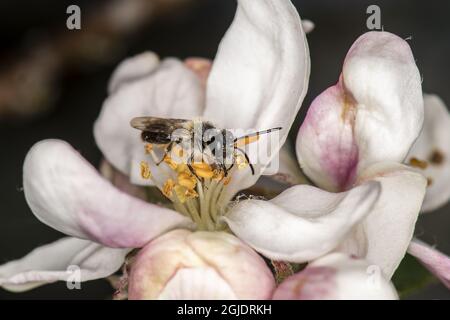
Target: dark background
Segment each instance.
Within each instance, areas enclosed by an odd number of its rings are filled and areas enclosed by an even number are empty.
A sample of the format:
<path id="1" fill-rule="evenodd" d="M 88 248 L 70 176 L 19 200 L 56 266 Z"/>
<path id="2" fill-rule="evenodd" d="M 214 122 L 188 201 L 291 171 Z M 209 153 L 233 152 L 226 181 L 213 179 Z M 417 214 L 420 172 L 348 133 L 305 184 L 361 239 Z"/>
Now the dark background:
<path id="1" fill-rule="evenodd" d="M 117 61 L 112 61 L 91 71 L 72 74 L 61 79 L 60 96 L 53 110 L 32 120 L 0 120 L 0 263 L 21 257 L 35 247 L 56 240 L 62 235 L 38 221 L 28 208 L 21 190 L 23 160 L 30 147 L 39 140 L 50 138 L 64 139 L 81 151 L 84 156 L 94 164 L 98 164 L 101 155 L 95 145 L 92 133 L 92 125 L 106 96 L 107 81 Z M 424 79 L 424 92 L 439 94 L 450 106 L 450 27 L 449 22 L 450 2 L 437 0 L 421 1 L 404 0 L 400 1 L 324 0 L 294 1 L 302 17 L 315 21 L 316 28 L 308 37 L 312 60 L 312 71 L 309 91 L 300 114 L 296 130 L 308 106 L 314 97 L 337 81 L 346 52 L 357 37 L 366 31 L 366 8 L 371 4 L 380 5 L 384 29 L 405 38 L 412 37 L 409 41 Z M 214 57 L 219 42 L 233 18 L 236 4 L 234 0 L 197 0 L 195 6 L 160 18 L 128 40 L 126 48 L 119 58 L 132 55 L 147 50 L 152 50 L 163 56 L 174 56 L 182 58 L 192 56 Z M 83 15 L 92 9 L 94 1 L 41 0 L 37 1 L 11 0 L 0 0 L 0 60 L 6 53 L 9 58 L 24 48 L 35 34 L 44 33 L 50 35 L 56 32 L 80 32 L 65 29 L 66 17 L 66 7 L 71 4 L 79 4 Z M 100 280 L 82 284 L 82 290 L 68 291 L 64 283 L 50 285 L 22 294 L 12 294 L 0 289 L 0 299 L 25 298 L 107 298 L 112 291 L 106 281 Z M 450 205 L 435 213 L 421 216 L 415 233 L 423 239 L 438 246 L 440 250 L 450 254 Z M 450 292 L 436 283 L 411 298 L 450 299 Z"/>

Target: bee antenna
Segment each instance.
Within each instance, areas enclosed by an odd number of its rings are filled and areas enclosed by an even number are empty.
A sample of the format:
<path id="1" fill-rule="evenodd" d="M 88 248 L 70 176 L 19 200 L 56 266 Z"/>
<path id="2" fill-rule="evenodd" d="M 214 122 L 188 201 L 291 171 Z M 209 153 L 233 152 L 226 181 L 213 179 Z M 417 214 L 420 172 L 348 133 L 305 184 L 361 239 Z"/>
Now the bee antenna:
<path id="1" fill-rule="evenodd" d="M 269 133 L 282 130 L 282 127 L 277 127 L 273 128 L 266 130 L 255 132 L 248 135 L 245 135 L 238 138 L 235 138 L 234 142 L 236 143 L 238 141 L 242 139 L 253 137 L 265 134 L 269 134 Z"/>

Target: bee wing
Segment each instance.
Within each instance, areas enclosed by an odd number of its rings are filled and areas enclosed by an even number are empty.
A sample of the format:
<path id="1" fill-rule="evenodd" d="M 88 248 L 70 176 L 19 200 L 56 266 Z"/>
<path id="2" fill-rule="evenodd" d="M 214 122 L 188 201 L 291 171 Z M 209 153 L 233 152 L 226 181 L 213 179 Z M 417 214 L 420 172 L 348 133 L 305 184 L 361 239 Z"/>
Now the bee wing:
<path id="1" fill-rule="evenodd" d="M 161 132 L 170 133 L 177 129 L 184 128 L 188 124 L 192 122 L 191 120 L 179 119 L 168 119 L 153 117 L 137 117 L 132 119 L 130 123 L 133 128 L 143 131 L 156 132 Z"/>

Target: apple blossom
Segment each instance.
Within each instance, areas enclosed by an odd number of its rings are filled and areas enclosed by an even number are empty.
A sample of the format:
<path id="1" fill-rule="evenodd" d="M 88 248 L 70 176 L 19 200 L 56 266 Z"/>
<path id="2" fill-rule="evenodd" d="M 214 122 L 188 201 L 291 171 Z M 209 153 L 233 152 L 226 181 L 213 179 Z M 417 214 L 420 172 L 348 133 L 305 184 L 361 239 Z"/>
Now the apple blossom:
<path id="1" fill-rule="evenodd" d="M 292 3 L 287 0 L 240 0 L 235 18 L 220 46 L 209 76 L 205 82 L 209 66 L 193 61 L 182 62 L 171 57 L 162 61 L 153 53 L 144 53 L 122 63 L 115 71 L 109 85 L 109 94 L 94 128 L 95 139 L 107 161 L 135 184 L 158 187 L 169 200 L 168 207 L 143 200 L 143 193 L 104 165 L 102 170 L 117 186 L 104 178 L 76 151 L 67 143 L 59 140 L 47 140 L 37 143 L 29 152 L 24 162 L 23 184 L 26 201 L 37 219 L 70 237 L 39 248 L 23 258 L 0 266 L 0 286 L 10 290 L 24 290 L 59 280 L 68 280 L 67 266 L 77 265 L 81 271 L 80 280 L 85 281 L 106 277 L 118 270 L 132 249 L 144 247 L 142 257 L 165 241 L 161 236 L 175 229 L 186 229 L 177 233 L 189 234 L 189 230 L 207 230 L 213 232 L 208 238 L 211 244 L 200 240 L 206 233 L 188 235 L 185 239 L 193 239 L 189 246 L 215 249 L 207 253 L 208 259 L 226 262 L 237 270 L 253 265 L 254 276 L 266 280 L 252 282 L 245 288 L 247 274 L 235 273 L 223 278 L 217 276 L 219 266 L 212 262 L 206 270 L 209 280 L 214 280 L 221 291 L 218 296 L 257 298 L 269 297 L 273 286 L 269 276 L 270 272 L 258 256 L 232 236 L 221 233 L 227 228 L 221 216 L 226 213 L 230 200 L 238 191 L 253 185 L 285 140 L 307 90 L 310 68 L 309 51 L 301 21 Z M 202 179 L 195 180 L 181 164 L 173 164 L 169 159 L 157 167 L 152 146 L 144 145 L 137 131 L 130 126 L 130 119 L 140 116 L 152 116 L 166 118 L 206 119 L 221 128 L 262 129 L 282 127 L 278 140 L 267 159 L 257 164 L 255 176 L 245 170 L 234 170 L 226 180 L 216 176 L 208 166 L 197 168 L 197 174 L 203 170 Z M 165 292 L 185 292 L 186 275 L 197 274 L 199 265 L 191 261 L 186 264 L 195 270 L 184 270 L 167 284 Z M 137 272 L 132 271 L 132 279 L 155 271 L 139 268 L 141 259 L 137 258 Z M 235 255 L 230 254 L 225 259 L 220 253 L 227 248 L 239 249 Z M 170 257 L 162 256 L 161 261 L 177 261 L 179 252 L 174 252 Z M 203 279 L 194 276 L 202 286 Z M 132 294 L 137 292 L 132 281 Z"/>

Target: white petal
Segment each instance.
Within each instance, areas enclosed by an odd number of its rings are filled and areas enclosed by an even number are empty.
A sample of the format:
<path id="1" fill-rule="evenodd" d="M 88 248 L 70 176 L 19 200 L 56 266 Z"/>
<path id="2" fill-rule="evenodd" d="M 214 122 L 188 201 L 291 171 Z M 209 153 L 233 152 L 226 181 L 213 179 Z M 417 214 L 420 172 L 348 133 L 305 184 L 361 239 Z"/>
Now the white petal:
<path id="1" fill-rule="evenodd" d="M 257 175 L 253 176 L 248 173 L 234 177 L 235 184 L 229 185 L 228 190 L 244 189 L 254 184 L 264 166 L 268 164 L 283 144 L 307 91 L 310 69 L 309 49 L 299 16 L 295 8 L 289 0 L 239 0 L 237 12 L 233 23 L 221 43 L 208 81 L 207 92 L 207 103 L 204 118 L 213 122 L 219 127 L 231 129 L 240 129 L 263 130 L 281 126 L 283 129 L 277 138 L 278 142 L 272 149 L 269 157 L 264 157 L 262 147 L 258 149 Z M 257 143 L 265 147 L 266 138 Z"/>
<path id="2" fill-rule="evenodd" d="M 66 143 L 58 140 L 47 140 L 36 144 L 27 155 L 24 166 L 24 190 L 26 199 L 31 209 L 38 219 L 57 230 L 72 236 L 96 241 L 110 247 L 134 248 L 143 246 L 155 237 L 173 228 L 191 225 L 190 220 L 173 211 L 140 200 L 118 190 L 98 174 L 94 168 Z"/>
<path id="3" fill-rule="evenodd" d="M 57 281 L 88 281 L 107 277 L 117 271 L 122 265 L 126 256 L 130 249 L 116 249 L 108 248 L 92 242 L 75 238 L 64 238 L 50 244 L 37 248 L 21 259 L 4 264 L 0 268 L 0 286 L 8 290 L 16 292 L 30 290 L 39 286 Z"/>
<path id="4" fill-rule="evenodd" d="M 379 267 L 372 265 L 365 261 L 356 259 L 343 254 L 334 253 L 315 261 L 307 266 L 306 269 L 292 276 L 286 280 L 279 286 L 274 295 L 274 300 L 385 300 L 390 300 L 399 299 L 396 291 L 392 284 L 383 277 Z"/>
<path id="5" fill-rule="evenodd" d="M 158 67 L 159 63 L 159 57 L 155 53 L 151 52 L 145 52 L 132 57 L 127 59 L 120 63 L 119 65 L 113 73 L 109 82 L 108 89 L 108 93 L 112 94 L 117 91 L 120 87 L 124 85 L 141 79 L 146 77 Z"/>
<path id="6" fill-rule="evenodd" d="M 336 248 L 347 235 L 356 223 L 360 222 L 372 209 L 378 198 L 381 189 L 377 182 L 372 182 L 343 193 L 329 193 L 314 187 L 303 185 L 290 188 L 271 201 L 251 200 L 242 201 L 232 208 L 225 219 L 233 232 L 241 239 L 270 259 L 302 263 L 321 256 Z"/>
<path id="7" fill-rule="evenodd" d="M 164 300 L 236 300 L 237 298 L 230 286 L 220 276 L 213 268 L 183 268 L 176 272 L 175 276 L 171 278 L 157 299 Z"/>
<path id="8" fill-rule="evenodd" d="M 428 245 L 417 239 L 413 239 L 407 252 L 414 256 L 422 262 L 426 268 L 428 268 L 436 277 L 440 279 L 445 286 L 450 289 L 450 257 L 442 253 Z"/>
<path id="9" fill-rule="evenodd" d="M 295 153 L 290 147 L 287 143 L 280 149 L 278 157 L 278 170 L 277 174 L 269 176 L 270 178 L 285 184 L 292 185 L 305 184 L 309 184 L 308 180 L 302 173 L 296 158 Z"/>
<path id="10" fill-rule="evenodd" d="M 312 103 L 299 134 L 297 146 L 298 157 L 304 171 L 318 186 L 336 191 L 345 189 L 351 186 L 358 173 L 372 164 L 382 161 L 403 162 L 409 150 L 419 134 L 423 124 L 423 102 L 420 75 L 410 48 L 406 41 L 388 32 L 368 32 L 360 37 L 353 45 L 346 57 L 339 83 L 328 89 Z"/>
<path id="11" fill-rule="evenodd" d="M 450 198 L 450 114 L 442 100 L 436 95 L 424 95 L 425 109 L 425 119 L 423 131 L 408 155 L 407 162 L 414 158 L 421 161 L 426 161 L 428 165 L 422 172 L 429 180 L 430 184 L 428 188 L 422 208 L 422 212 L 427 212 L 432 211 L 446 204 Z"/>
<path id="12" fill-rule="evenodd" d="M 166 118 L 174 118 L 191 119 L 202 115 L 204 107 L 204 91 L 200 79 L 180 61 L 173 59 L 165 59 L 157 69 L 141 80 L 129 83 L 113 94 L 105 101 L 100 115 L 94 126 L 94 134 L 97 144 L 107 160 L 123 173 L 129 176 L 137 173 L 131 171 L 132 161 L 144 155 L 144 145 L 140 137 L 140 132 L 130 126 L 131 119 L 141 116 L 150 116 Z"/>
<path id="13" fill-rule="evenodd" d="M 362 181 L 378 181 L 381 185 L 381 194 L 372 211 L 359 227 L 355 229 L 351 237 L 341 247 L 347 252 L 364 258 L 368 261 L 381 267 L 386 277 L 390 279 L 403 258 L 413 235 L 416 223 L 425 192 L 426 180 L 423 176 L 407 166 L 395 163 L 381 163 L 368 168 L 361 176 Z"/>

